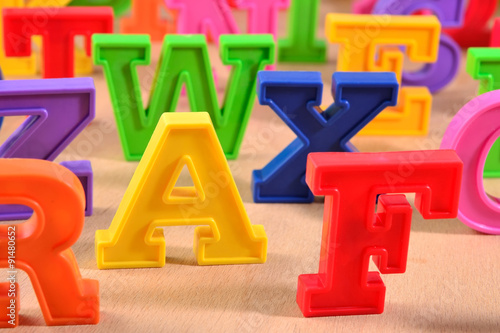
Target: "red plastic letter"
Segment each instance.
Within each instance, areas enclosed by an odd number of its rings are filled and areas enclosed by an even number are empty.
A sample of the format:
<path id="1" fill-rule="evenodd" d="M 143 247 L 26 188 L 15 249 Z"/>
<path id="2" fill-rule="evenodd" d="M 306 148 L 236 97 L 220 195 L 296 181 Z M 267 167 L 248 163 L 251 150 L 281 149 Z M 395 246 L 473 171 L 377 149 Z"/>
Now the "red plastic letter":
<path id="1" fill-rule="evenodd" d="M 496 18 L 494 22 L 493 28 L 492 31 L 491 38 L 489 46 L 492 47 L 500 47 L 500 18 Z"/>
<path id="2" fill-rule="evenodd" d="M 463 48 L 474 47 L 485 47 L 489 45 L 490 41 L 491 31 L 488 22 L 492 18 L 496 11 L 498 0 L 470 0 L 466 12 L 463 26 L 459 28 L 445 30 L 444 32 L 448 34 Z"/>
<path id="3" fill-rule="evenodd" d="M 53 162 L 28 159 L 1 159 L 0 164 L 0 204 L 16 204 L 28 206 L 35 212 L 26 222 L 16 225 L 0 225 L 0 267 L 9 269 L 9 275 L 14 273 L 14 278 L 9 282 L 0 282 L 0 304 L 11 303 L 14 299 L 15 311 L 11 313 L 16 317 L 19 306 L 18 291 L 5 293 L 15 281 L 15 271 L 18 267 L 29 275 L 47 325 L 97 324 L 99 320 L 99 303 L 98 282 L 94 280 L 82 279 L 74 254 L 70 248 L 80 236 L 84 223 L 85 196 L 81 183 L 71 171 Z M 5 327 L 6 322 L 1 322 L 0 327 Z M 1 311 L 7 311 L 3 306 Z"/>
<path id="4" fill-rule="evenodd" d="M 385 195 L 389 193 L 416 193 L 415 205 L 425 219 L 455 218 L 457 214 L 463 164 L 455 152 L 451 150 L 385 153 L 313 153 L 308 156 L 306 181 L 315 195 L 326 196 L 319 274 L 300 275 L 298 283 L 297 302 L 305 317 L 383 313 L 386 290 L 378 272 L 368 272 L 369 259 L 372 255 L 381 273 L 404 273 L 406 265 L 411 219 L 411 208 L 403 195 Z M 379 195 L 377 213 L 375 213 L 376 200 Z"/>
<path id="5" fill-rule="evenodd" d="M 29 56 L 31 52 L 31 37 L 35 35 L 42 35 L 43 45 L 43 78 L 65 78 L 74 76 L 74 37 L 78 35 L 86 36 L 86 48 L 89 56 L 91 51 L 91 35 L 95 33 L 113 33 L 113 10 L 109 7 L 64 7 L 62 8 L 10 8 L 4 9 L 4 36 L 6 56 L 19 57 Z"/>

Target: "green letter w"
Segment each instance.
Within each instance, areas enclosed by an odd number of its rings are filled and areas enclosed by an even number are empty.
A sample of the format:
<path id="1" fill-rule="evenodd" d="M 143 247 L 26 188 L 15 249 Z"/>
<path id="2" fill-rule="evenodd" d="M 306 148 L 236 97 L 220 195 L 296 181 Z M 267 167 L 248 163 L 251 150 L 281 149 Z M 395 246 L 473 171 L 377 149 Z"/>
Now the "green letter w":
<path id="1" fill-rule="evenodd" d="M 149 65 L 151 45 L 149 35 L 126 35 L 94 34 L 93 39 L 93 54 L 95 64 L 103 66 L 107 81 L 124 153 L 127 160 L 140 160 L 162 113 L 175 111 L 182 86 L 186 86 L 191 111 L 204 111 L 209 113 L 226 156 L 229 160 L 237 158 L 255 99 L 256 79 L 258 71 L 263 70 L 265 66 L 274 62 L 275 45 L 272 35 L 223 35 L 220 39 L 220 54 L 223 64 L 232 66 L 223 105 L 219 106 L 214 80 L 205 37 L 201 35 L 167 35 L 164 41 L 160 59 L 157 68 L 150 95 L 149 106 L 145 109 L 141 94 L 141 85 L 137 73 L 137 65 Z"/>

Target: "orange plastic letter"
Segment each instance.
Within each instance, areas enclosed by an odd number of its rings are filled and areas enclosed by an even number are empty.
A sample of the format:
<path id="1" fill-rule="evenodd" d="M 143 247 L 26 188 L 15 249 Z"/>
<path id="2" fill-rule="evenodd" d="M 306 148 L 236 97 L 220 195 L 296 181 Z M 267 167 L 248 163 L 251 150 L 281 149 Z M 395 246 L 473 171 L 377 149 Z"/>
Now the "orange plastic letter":
<path id="1" fill-rule="evenodd" d="M 6 268 L 15 276 L 16 269 L 22 269 L 29 275 L 47 325 L 62 325 L 95 324 L 99 321 L 99 289 L 97 280 L 82 279 L 74 254 L 70 248 L 81 234 L 84 222 L 85 197 L 81 183 L 71 171 L 55 163 L 42 160 L 20 159 L 1 159 L 0 164 L 0 204 L 16 204 L 28 206 L 35 212 L 26 222 L 16 225 L 0 225 L 0 267 Z M 14 278 L 6 282 L 0 283 L 0 304 L 11 303 L 14 299 L 15 309 L 12 313 L 17 317 L 18 303 L 18 292 L 4 292 L 10 290 L 11 282 L 16 282 Z M 0 326 L 9 327 L 2 313 Z"/>
<path id="2" fill-rule="evenodd" d="M 161 7 L 165 7 L 165 0 L 132 0 L 132 7 L 131 16 L 122 19 L 121 24 L 121 32 L 127 34 L 146 34 L 150 35 L 152 41 L 162 41 L 166 34 L 171 34 L 176 32 L 177 11 L 167 9 L 167 14 L 170 16 L 168 20 L 161 18 Z"/>
<path id="3" fill-rule="evenodd" d="M 326 34 L 330 43 L 340 43 L 337 71 L 362 71 L 383 72 L 388 71 L 395 72 L 399 82 L 401 82 L 404 55 L 398 46 L 405 46 L 408 57 L 414 62 L 436 62 L 438 53 L 440 33 L 440 24 L 437 18 L 433 16 L 404 16 L 370 15 L 328 14 L 326 24 Z M 388 108 L 363 129 L 359 134 L 372 135 L 427 135 L 432 101 L 432 96 L 426 87 L 405 87 L 400 90 L 399 102 L 396 107 Z"/>

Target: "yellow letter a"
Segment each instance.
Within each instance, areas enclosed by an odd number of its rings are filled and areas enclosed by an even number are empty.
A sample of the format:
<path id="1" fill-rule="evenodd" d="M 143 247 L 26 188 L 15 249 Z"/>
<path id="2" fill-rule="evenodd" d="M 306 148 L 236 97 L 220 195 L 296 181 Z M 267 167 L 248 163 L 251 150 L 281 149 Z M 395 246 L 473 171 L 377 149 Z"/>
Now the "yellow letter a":
<path id="1" fill-rule="evenodd" d="M 203 225 L 196 228 L 194 249 L 199 265 L 262 263 L 266 260 L 267 240 L 263 226 L 251 225 L 209 116 L 207 113 L 197 113 L 166 113 L 162 116 L 133 177 L 109 229 L 97 231 L 95 246 L 98 267 L 102 269 L 113 268 L 161 267 L 165 265 L 165 241 L 162 226 Z M 188 167 L 193 179 L 194 187 L 174 187 L 184 165 Z"/>

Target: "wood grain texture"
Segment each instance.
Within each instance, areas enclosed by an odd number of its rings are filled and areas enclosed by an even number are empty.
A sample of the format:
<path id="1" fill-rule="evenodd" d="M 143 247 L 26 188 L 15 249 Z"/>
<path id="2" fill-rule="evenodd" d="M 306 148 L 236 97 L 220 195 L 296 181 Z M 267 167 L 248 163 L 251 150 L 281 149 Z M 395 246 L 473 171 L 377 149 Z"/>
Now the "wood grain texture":
<path id="1" fill-rule="evenodd" d="M 124 160 L 115 124 L 106 83 L 98 68 L 94 76 L 97 92 L 97 118 L 57 160 L 91 159 L 95 174 L 95 212 L 86 222 L 82 235 L 73 248 L 84 278 L 99 279 L 101 292 L 101 323 L 96 326 L 64 327 L 46 327 L 30 283 L 25 273 L 18 274 L 21 287 L 21 314 L 19 331 L 50 330 L 58 331 L 183 332 L 427 332 L 500 332 L 500 238 L 479 234 L 455 219 L 424 221 L 418 212 L 414 213 L 406 274 L 382 276 L 387 286 L 386 307 L 383 315 L 319 318 L 304 319 L 295 301 L 298 274 L 318 272 L 323 206 L 321 200 L 309 205 L 253 204 L 250 188 L 252 170 L 261 168 L 293 139 L 293 134 L 277 117 L 271 109 L 256 104 L 243 145 L 240 159 L 229 162 L 252 224 L 264 224 L 269 240 L 268 263 L 261 265 L 198 267 L 192 251 L 193 227 L 165 228 L 167 263 L 162 269 L 97 270 L 94 252 L 94 235 L 96 230 L 108 228 L 137 165 Z M 475 95 L 478 85 L 464 71 L 464 62 L 460 74 L 455 82 L 435 96 L 430 135 L 424 138 L 356 137 L 353 141 L 361 151 L 372 152 L 438 148 L 444 131 L 454 114 Z M 331 46 L 329 50 L 329 63 L 322 65 L 278 65 L 278 70 L 318 70 L 323 73 L 325 102 L 331 101 L 330 91 L 331 75 L 335 67 L 337 47 Z M 141 83 L 146 101 L 161 46 L 155 45 L 153 49 L 154 65 L 140 69 Z M 347 12 L 351 9 L 348 1 L 323 0 L 322 12 Z M 228 76 L 227 69 L 216 60 L 220 86 L 224 87 Z M 486 186 L 493 194 L 499 187 L 500 181 L 488 180 Z M 2 135 L 12 131 L 17 122 L 8 120 Z M 181 98 L 179 111 L 188 111 L 187 99 Z M 210 48 L 212 59 L 217 59 L 218 50 Z M 286 17 L 281 16 L 281 32 L 285 29 Z M 244 14 L 238 14 L 239 21 L 244 21 Z M 325 23 L 323 14 L 320 19 L 320 27 Z"/>

